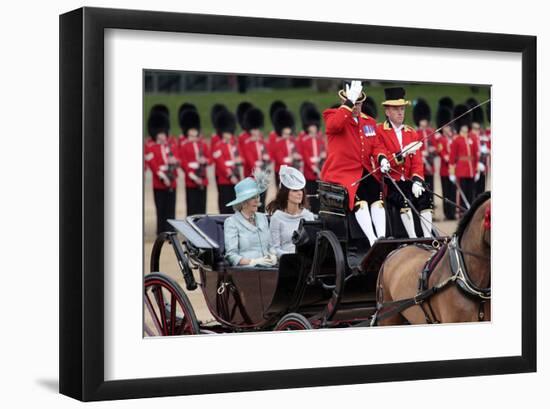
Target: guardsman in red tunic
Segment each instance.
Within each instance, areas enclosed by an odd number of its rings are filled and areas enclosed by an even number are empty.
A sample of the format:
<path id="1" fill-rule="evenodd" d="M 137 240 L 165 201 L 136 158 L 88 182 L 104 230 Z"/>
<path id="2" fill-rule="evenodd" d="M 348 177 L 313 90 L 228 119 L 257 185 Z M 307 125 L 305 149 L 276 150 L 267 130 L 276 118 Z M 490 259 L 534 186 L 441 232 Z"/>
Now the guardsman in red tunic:
<path id="1" fill-rule="evenodd" d="M 271 103 L 269 114 L 270 112 L 270 118 L 273 128 L 273 130 L 269 133 L 268 138 L 267 147 L 268 153 L 270 156 L 270 160 L 275 164 L 276 147 L 277 143 L 280 138 L 275 129 L 274 116 L 276 112 L 280 109 L 288 109 L 285 103 L 279 100 L 277 100 Z M 277 181 L 278 186 L 278 168 L 276 168 L 275 173 Z"/>
<path id="2" fill-rule="evenodd" d="M 148 119 L 148 132 L 155 142 L 151 144 L 146 155 L 147 167 L 152 171 L 152 181 L 157 220 L 157 233 L 174 230 L 166 220 L 175 218 L 176 195 L 177 179 L 177 170 L 179 163 L 174 152 L 176 146 L 168 144 L 169 126 L 168 117 L 161 112 L 152 112 Z"/>
<path id="3" fill-rule="evenodd" d="M 413 109 L 413 119 L 416 125 L 416 131 L 420 140 L 424 142 L 420 150 L 423 159 L 424 169 L 424 178 L 426 185 L 431 192 L 434 188 L 435 159 L 437 148 L 437 137 L 439 136 L 430 125 L 431 117 L 431 110 L 427 102 L 424 99 L 420 98 L 415 101 Z M 433 201 L 433 194 L 430 193 L 432 203 Z"/>
<path id="4" fill-rule="evenodd" d="M 237 121 L 241 129 L 241 132 L 238 137 L 238 147 L 240 152 L 243 153 L 244 144 L 245 140 L 250 136 L 245 129 L 244 120 L 246 112 L 254 106 L 249 102 L 244 101 L 239 104 L 236 109 L 236 115 Z"/>
<path id="5" fill-rule="evenodd" d="M 319 199 L 315 196 L 318 192 L 317 180 L 321 178 L 321 171 L 323 164 L 326 159 L 326 148 L 324 139 L 321 130 L 321 117 L 319 112 L 316 107 L 313 105 L 301 110 L 301 116 L 303 129 L 298 138 L 298 144 L 304 163 L 304 169 L 303 173 L 306 180 L 306 194 L 310 196 L 309 200 L 311 212 L 318 214 L 320 206 Z"/>
<path id="6" fill-rule="evenodd" d="M 228 111 L 227 107 L 226 106 L 222 104 L 217 103 L 212 106 L 211 110 L 210 115 L 211 122 L 215 130 L 216 128 L 215 123 L 217 115 L 222 112 L 224 111 Z M 222 139 L 220 135 L 216 132 L 214 132 L 211 137 L 209 147 L 211 153 L 216 144 Z"/>
<path id="7" fill-rule="evenodd" d="M 458 133 L 451 144 L 451 148 L 449 164 L 450 180 L 457 185 L 457 189 L 462 191 L 467 201 L 471 204 L 475 197 L 475 176 L 477 172 L 478 154 L 478 150 L 477 141 L 473 139 L 470 130 L 472 122 L 472 117 L 471 113 L 461 117 L 454 122 L 455 129 Z M 457 118 L 467 112 L 469 108 L 465 105 L 460 104 L 455 107 L 454 112 L 454 117 Z M 459 190 L 456 196 L 456 203 L 461 204 L 466 207 Z"/>
<path id="8" fill-rule="evenodd" d="M 150 109 L 149 116 L 150 116 L 157 112 L 161 113 L 165 115 L 167 119 L 168 128 L 170 129 L 170 119 L 169 110 L 166 105 L 162 104 L 156 104 Z M 151 155 L 148 155 L 151 147 L 156 143 L 154 139 L 151 135 L 148 135 L 146 139 L 144 144 L 145 170 L 149 169 L 148 168 L 148 163 L 147 159 Z M 173 143 L 175 140 L 175 136 L 168 135 L 167 143 Z"/>
<path id="9" fill-rule="evenodd" d="M 238 152 L 237 141 L 234 135 L 236 128 L 236 120 L 234 115 L 228 111 L 224 111 L 215 116 L 214 125 L 218 134 L 222 139 L 217 142 L 212 151 L 212 158 L 215 165 L 215 172 L 218 189 L 218 200 L 219 212 L 222 214 L 232 213 L 231 209 L 226 207 L 226 203 L 230 202 L 234 196 L 234 187 L 242 178 L 242 161 Z"/>
<path id="10" fill-rule="evenodd" d="M 303 162 L 301 154 L 300 155 L 294 134 L 295 121 L 292 113 L 285 109 L 280 109 L 275 112 L 273 119 L 273 122 L 277 136 L 277 141 L 273 150 L 275 162 L 274 165 L 275 171 L 278 175 L 281 166 L 284 165 L 290 166 L 297 169 L 303 173 Z"/>
<path id="11" fill-rule="evenodd" d="M 263 139 L 261 129 L 264 125 L 264 114 L 257 108 L 251 108 L 246 113 L 243 122 L 246 137 L 242 140 L 242 147 L 240 150 L 243 159 L 244 177 L 247 177 L 252 175 L 255 168 L 261 168 L 265 172 L 270 164 L 270 160 L 265 143 Z"/>
<path id="12" fill-rule="evenodd" d="M 378 237 L 385 236 L 385 213 L 381 199 L 380 186 L 380 172 L 372 174 L 358 184 L 354 185 L 362 176 L 372 172 L 379 163 L 383 172 L 389 172 L 389 163 L 384 149 L 378 142 L 375 131 L 376 121 L 361 112 L 361 106 L 366 98 L 360 81 L 352 81 L 350 85 L 346 83 L 345 90 L 339 90 L 339 96 L 343 104 L 338 108 L 323 111 L 328 141 L 327 152 L 327 158 L 321 172 L 321 180 L 343 185 L 348 191 L 350 211 L 356 208 L 355 217 L 359 225 L 372 246 Z M 376 228 L 376 235 L 373 228 L 373 221 Z M 372 208 L 369 212 L 369 203 Z"/>
<path id="13" fill-rule="evenodd" d="M 424 187 L 424 167 L 421 152 L 416 152 L 421 146 L 420 139 L 414 129 L 404 123 L 405 111 L 405 106 L 410 105 L 410 101 L 405 99 L 405 91 L 402 87 L 385 88 L 385 95 L 386 99 L 383 103 L 387 120 L 377 126 L 377 133 L 392 162 L 392 168 L 389 175 L 394 180 L 401 190 L 407 197 L 403 197 L 395 187 L 393 183 L 388 183 L 388 198 L 399 208 L 403 225 L 409 237 L 413 239 L 417 237 L 414 224 L 413 214 L 408 201 L 414 201 L 415 206 L 420 213 L 421 218 L 420 223 L 424 237 L 431 237 L 433 204 Z"/>
<path id="14" fill-rule="evenodd" d="M 456 200 L 456 187 L 449 179 L 449 165 L 451 145 L 454 137 L 454 133 L 452 128 L 450 125 L 444 126 L 452 120 L 453 114 L 449 108 L 444 106 L 440 106 L 437 113 L 436 125 L 438 129 L 441 128 L 439 137 L 437 140 L 437 152 L 440 159 L 440 172 L 439 170 L 443 196 L 444 198 L 453 202 Z M 444 201 L 443 205 L 444 215 L 447 220 L 454 220 L 456 217 L 455 207 L 451 203 Z"/>
<path id="15" fill-rule="evenodd" d="M 206 214 L 206 195 L 208 182 L 207 173 L 207 167 L 210 163 L 208 146 L 200 136 L 200 118 L 197 112 L 191 110 L 182 111 L 180 122 L 182 133 L 185 137 L 180 139 L 179 152 L 180 163 L 185 175 L 187 215 Z"/>
<path id="16" fill-rule="evenodd" d="M 474 198 L 485 191 L 487 170 L 488 144 L 488 139 L 485 132 L 482 128 L 484 121 L 484 113 L 482 108 L 475 99 L 472 98 L 468 100 L 471 106 L 478 106 L 472 111 L 472 125 L 471 127 L 472 139 L 477 142 L 478 152 L 477 172 L 475 178 L 476 190 Z"/>

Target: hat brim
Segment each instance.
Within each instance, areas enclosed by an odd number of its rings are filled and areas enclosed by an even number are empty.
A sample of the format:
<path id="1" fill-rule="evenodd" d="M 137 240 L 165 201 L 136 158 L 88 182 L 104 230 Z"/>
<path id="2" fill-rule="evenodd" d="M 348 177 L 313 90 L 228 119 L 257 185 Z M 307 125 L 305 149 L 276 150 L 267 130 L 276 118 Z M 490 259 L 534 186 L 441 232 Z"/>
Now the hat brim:
<path id="1" fill-rule="evenodd" d="M 230 202 L 225 205 L 228 206 L 232 206 L 243 202 L 250 199 L 263 193 L 268 189 L 264 187 L 265 188 L 261 188 L 257 189 L 257 191 L 242 195 L 237 197 L 237 198 Z"/>
<path id="2" fill-rule="evenodd" d="M 408 100 L 402 99 L 399 99 L 395 100 L 387 100 L 383 102 L 382 103 L 383 106 L 402 106 L 411 105 L 411 102 Z"/>
<path id="3" fill-rule="evenodd" d="M 342 89 L 338 91 L 338 96 L 342 99 L 346 100 L 347 98 L 346 94 L 344 89 Z M 361 95 L 358 99 L 357 99 L 355 103 L 364 102 L 366 99 L 366 95 L 362 90 Z"/>

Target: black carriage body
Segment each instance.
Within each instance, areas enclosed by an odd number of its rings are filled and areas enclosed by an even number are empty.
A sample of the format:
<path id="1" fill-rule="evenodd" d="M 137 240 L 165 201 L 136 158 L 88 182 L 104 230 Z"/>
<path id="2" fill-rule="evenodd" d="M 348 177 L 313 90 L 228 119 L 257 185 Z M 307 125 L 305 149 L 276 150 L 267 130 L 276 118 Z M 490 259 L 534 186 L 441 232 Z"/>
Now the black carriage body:
<path id="1" fill-rule="evenodd" d="M 200 280 L 198 284 L 202 290 L 208 309 L 224 331 L 272 330 L 279 319 L 289 313 L 298 313 L 306 317 L 315 327 L 346 326 L 369 320 L 376 311 L 376 283 L 380 267 L 389 253 L 403 245 L 417 243 L 431 243 L 433 239 L 380 239 L 370 248 L 367 240 L 356 224 L 353 213 L 348 210 L 347 190 L 342 186 L 319 181 L 319 195 L 321 206 L 318 219 L 314 221 L 302 221 L 294 237 L 297 253 L 282 255 L 277 268 L 267 268 L 229 265 L 224 258 L 224 220 L 231 215 L 202 215 L 190 216 L 183 220 L 169 220 L 170 223 L 183 238 L 182 243 L 178 241 L 176 233 L 164 233 L 157 238 L 151 260 L 151 271 L 159 271 L 160 249 L 165 241 L 170 241 L 178 259 L 188 290 L 194 290 L 197 286 L 190 267 L 198 269 Z"/>

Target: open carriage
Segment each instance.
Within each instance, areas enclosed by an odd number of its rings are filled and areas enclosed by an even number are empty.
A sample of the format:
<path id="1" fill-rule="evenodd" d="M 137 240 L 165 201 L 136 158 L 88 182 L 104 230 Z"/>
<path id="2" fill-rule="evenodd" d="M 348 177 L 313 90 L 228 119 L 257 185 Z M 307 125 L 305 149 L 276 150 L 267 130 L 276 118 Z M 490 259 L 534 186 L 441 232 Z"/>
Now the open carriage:
<path id="1" fill-rule="evenodd" d="M 438 246 L 440 239 L 380 239 L 371 248 L 348 209 L 347 191 L 341 185 L 319 182 L 319 197 L 322 206 L 316 221 L 302 221 L 293 239 L 296 245 L 296 254 L 284 254 L 275 268 L 232 266 L 224 261 L 224 220 L 230 215 L 203 215 L 189 216 L 184 220 L 170 220 L 176 232 L 160 233 L 153 246 L 149 274 L 144 277 L 144 309 L 146 316 L 144 328 L 145 336 L 166 335 L 342 327 L 369 324 L 377 310 L 376 285 L 379 269 L 389 253 L 402 245 L 416 243 Z M 180 286 L 166 274 L 161 273 L 160 256 L 165 243 L 169 243 L 175 255 L 188 291 L 201 290 L 207 306 L 215 321 L 207 323 L 198 321 L 188 297 Z"/>

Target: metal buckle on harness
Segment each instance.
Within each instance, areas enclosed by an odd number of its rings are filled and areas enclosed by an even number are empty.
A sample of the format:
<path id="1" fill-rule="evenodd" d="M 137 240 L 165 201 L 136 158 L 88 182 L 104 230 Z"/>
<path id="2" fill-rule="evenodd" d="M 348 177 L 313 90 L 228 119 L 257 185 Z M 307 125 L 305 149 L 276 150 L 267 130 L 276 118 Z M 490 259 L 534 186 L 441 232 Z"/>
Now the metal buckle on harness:
<path id="1" fill-rule="evenodd" d="M 432 247 L 437 250 L 440 248 L 441 244 L 439 241 L 434 239 L 432 242 Z"/>
<path id="2" fill-rule="evenodd" d="M 225 288 L 230 284 L 226 282 L 222 282 L 219 287 L 218 286 L 217 293 L 218 295 L 222 295 L 224 293 L 225 289 Z"/>
<path id="3" fill-rule="evenodd" d="M 413 299 L 416 306 L 417 305 L 418 305 L 422 303 L 423 301 L 424 300 L 417 298 L 422 294 L 418 293 L 420 294 L 415 295 Z"/>

